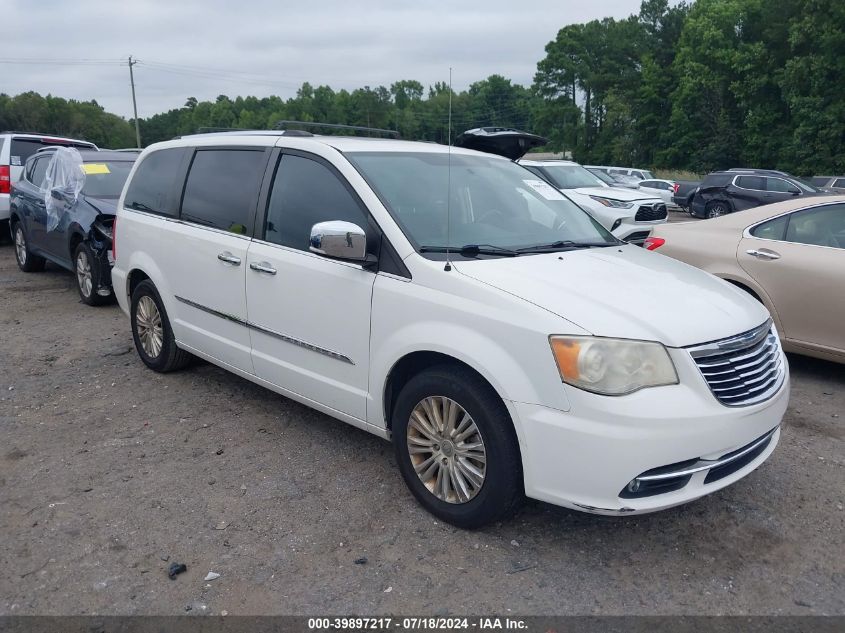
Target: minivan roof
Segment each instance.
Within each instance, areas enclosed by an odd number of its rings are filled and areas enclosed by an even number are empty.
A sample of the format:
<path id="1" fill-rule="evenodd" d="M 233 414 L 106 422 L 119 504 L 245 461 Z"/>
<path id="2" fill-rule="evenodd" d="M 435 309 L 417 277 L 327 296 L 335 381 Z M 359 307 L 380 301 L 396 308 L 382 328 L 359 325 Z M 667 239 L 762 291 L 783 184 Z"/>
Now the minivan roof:
<path id="1" fill-rule="evenodd" d="M 310 134 L 304 135 L 282 130 L 277 131 L 257 130 L 251 131 L 217 132 L 204 134 L 188 135 L 153 145 L 149 147 L 188 147 L 214 144 L 237 145 L 238 141 L 258 137 L 274 137 L 280 139 L 286 137 L 293 139 L 298 143 L 312 143 L 333 148 L 341 152 L 371 151 L 386 152 L 430 153 L 444 153 L 450 151 L 455 154 L 466 155 L 478 155 L 483 153 L 477 151 L 453 146 L 449 147 L 438 143 L 383 138 Z M 484 153 L 484 155 L 497 159 L 508 160 L 499 156 Z"/>

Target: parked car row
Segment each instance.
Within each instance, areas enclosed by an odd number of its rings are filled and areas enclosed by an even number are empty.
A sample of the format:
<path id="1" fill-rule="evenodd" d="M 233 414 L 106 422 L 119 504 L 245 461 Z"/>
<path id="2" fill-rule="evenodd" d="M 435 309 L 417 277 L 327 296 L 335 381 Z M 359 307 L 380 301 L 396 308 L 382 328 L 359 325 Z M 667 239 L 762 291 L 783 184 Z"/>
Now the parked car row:
<path id="1" fill-rule="evenodd" d="M 38 150 L 50 146 L 75 147 L 79 149 L 96 150 L 97 146 L 90 142 L 49 135 L 7 131 L 1 131 L 0 136 L 0 234 L 8 234 L 8 222 L 10 215 L 10 197 L 12 184 L 18 181 L 28 158 Z"/>
<path id="2" fill-rule="evenodd" d="M 646 240 L 646 247 L 705 270 L 738 286 L 765 305 L 772 316 L 786 350 L 843 363 L 845 359 L 845 215 L 845 195 L 832 197 L 798 197 L 703 223 L 683 223 L 661 226 Z"/>
<path id="3" fill-rule="evenodd" d="M 38 150 L 28 157 L 10 194 L 11 231 L 17 264 L 25 272 L 42 271 L 48 260 L 75 273 L 80 298 L 89 305 L 101 305 L 112 301 L 110 253 L 117 200 L 137 156 L 135 153 L 90 149 L 76 150 L 74 144 L 60 146 L 48 146 Z M 78 191 L 66 189 L 69 182 L 78 185 Z"/>
<path id="4" fill-rule="evenodd" d="M 435 516 L 462 527 L 476 527 L 509 515 L 526 496 L 586 512 L 615 515 L 650 512 L 687 502 L 732 484 L 758 467 L 775 450 L 789 395 L 789 371 L 775 325 L 765 306 L 746 292 L 710 274 L 631 244 L 641 232 L 666 226 L 666 202 L 655 194 L 611 187 L 574 162 L 521 160 L 525 150 L 542 138 L 491 130 L 466 133 L 458 148 L 429 143 L 264 131 L 193 135 L 148 147 L 137 157 L 117 202 L 111 237 L 113 296 L 126 314 L 139 359 L 154 372 L 184 369 L 195 355 L 265 387 L 393 442 L 399 471 L 417 500 Z M 54 251 L 37 250 L 35 211 L 24 219 L 21 208 L 49 197 L 32 174 L 13 194 L 12 221 L 23 237 L 23 265 Z M 65 232 L 54 260 L 68 263 L 71 232 Z M 61 227 L 75 211 L 68 205 L 44 222 Z M 80 166 L 111 163 L 86 156 Z M 83 184 L 78 200 L 89 200 Z"/>

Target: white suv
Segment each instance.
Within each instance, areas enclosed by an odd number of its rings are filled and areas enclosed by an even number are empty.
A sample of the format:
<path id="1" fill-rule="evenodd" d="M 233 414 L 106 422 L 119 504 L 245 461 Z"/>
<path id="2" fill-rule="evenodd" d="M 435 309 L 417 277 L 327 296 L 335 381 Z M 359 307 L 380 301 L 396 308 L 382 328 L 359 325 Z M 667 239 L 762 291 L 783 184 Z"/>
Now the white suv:
<path id="1" fill-rule="evenodd" d="M 641 246 L 653 227 L 666 222 L 668 217 L 667 205 L 659 196 L 646 192 L 610 186 L 578 163 L 562 160 L 533 161 L 522 159 L 519 163 L 551 183 L 570 199 L 586 210 L 617 237 Z"/>
<path id="2" fill-rule="evenodd" d="M 620 241 L 550 185 L 506 158 L 427 143 L 258 132 L 192 136 L 151 146 L 139 157 L 119 200 L 112 279 L 118 302 L 128 315 L 139 358 L 160 373 L 182 368 L 194 354 L 249 380 L 393 442 L 401 474 L 417 499 L 436 516 L 463 527 L 478 526 L 513 512 L 524 495 L 575 509 L 608 514 L 649 512 L 695 499 L 735 482 L 759 466 L 774 450 L 790 390 L 787 364 L 766 309 L 743 292 L 702 271 Z"/>
<path id="3" fill-rule="evenodd" d="M 27 159 L 38 150 L 45 147 L 54 146 L 76 147 L 78 149 L 89 149 L 98 150 L 97 146 L 89 142 L 44 134 L 13 132 L 0 132 L 0 225 L 0 239 L 9 233 L 8 221 L 10 217 L 10 198 L 11 184 L 19 179 L 23 171 Z"/>

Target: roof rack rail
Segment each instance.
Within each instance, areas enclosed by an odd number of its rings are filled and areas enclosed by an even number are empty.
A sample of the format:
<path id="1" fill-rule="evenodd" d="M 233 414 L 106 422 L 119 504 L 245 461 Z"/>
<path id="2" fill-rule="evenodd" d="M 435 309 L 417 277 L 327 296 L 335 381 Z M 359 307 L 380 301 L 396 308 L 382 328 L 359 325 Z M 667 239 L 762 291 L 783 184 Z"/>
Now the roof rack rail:
<path id="1" fill-rule="evenodd" d="M 345 131 L 374 133 L 391 138 L 398 139 L 400 136 L 398 131 L 385 129 L 351 125 L 326 123 L 307 122 L 292 120 L 281 120 L 275 124 L 275 129 L 287 131 L 290 126 L 299 126 L 305 128 L 319 128 L 332 130 Z M 295 132 L 298 130 L 289 130 L 291 132 Z"/>
<path id="2" fill-rule="evenodd" d="M 212 127 L 205 126 L 197 128 L 195 134 L 202 134 L 223 132 L 248 131 L 255 131 L 252 129 L 246 128 L 224 127 Z"/>

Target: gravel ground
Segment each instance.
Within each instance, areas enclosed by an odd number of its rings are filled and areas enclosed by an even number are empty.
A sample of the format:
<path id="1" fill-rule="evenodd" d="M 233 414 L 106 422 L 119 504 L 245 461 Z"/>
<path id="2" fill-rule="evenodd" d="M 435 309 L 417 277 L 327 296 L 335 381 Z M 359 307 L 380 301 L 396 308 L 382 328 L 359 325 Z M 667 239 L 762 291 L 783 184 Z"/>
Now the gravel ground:
<path id="1" fill-rule="evenodd" d="M 180 373 L 160 376 L 144 368 L 133 349 L 127 320 L 117 307 L 89 308 L 79 302 L 71 274 L 51 266 L 42 274 L 19 273 L 9 243 L 0 247 L 0 531 L 0 614 L 172 614 L 176 613 L 285 614 L 453 614 L 845 614 L 845 557 L 843 551 L 845 484 L 845 371 L 839 365 L 792 356 L 793 392 L 780 445 L 770 460 L 738 484 L 694 503 L 657 514 L 624 518 L 597 517 L 531 502 L 511 521 L 476 532 L 458 531 L 421 511 L 400 479 L 389 444 L 265 390 L 209 364 L 199 363 Z M 170 581 L 165 571 L 172 562 L 187 563 L 187 572 Z M 203 581 L 210 570 L 221 577 Z"/>

